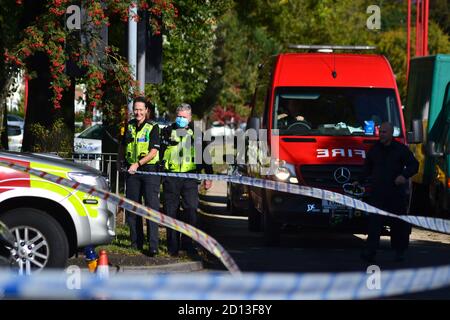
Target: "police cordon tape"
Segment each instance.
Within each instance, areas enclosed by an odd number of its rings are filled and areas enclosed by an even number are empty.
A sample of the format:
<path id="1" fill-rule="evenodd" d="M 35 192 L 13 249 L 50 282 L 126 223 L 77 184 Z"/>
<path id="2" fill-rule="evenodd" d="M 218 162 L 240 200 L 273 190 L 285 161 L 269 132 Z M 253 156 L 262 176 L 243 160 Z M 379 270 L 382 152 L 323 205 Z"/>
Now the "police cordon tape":
<path id="1" fill-rule="evenodd" d="M 8 299 L 102 299 L 201 300 L 300 300 L 313 299 L 317 300 L 336 299 L 370 299 L 397 296 L 437 289 L 446 288 L 450 285 L 450 265 L 413 269 L 390 270 L 382 271 L 376 266 L 369 266 L 367 272 L 317 273 L 243 273 L 238 276 L 221 273 L 159 274 L 140 275 L 124 274 L 116 274 L 108 279 L 101 279 L 90 273 L 74 271 L 74 267 L 69 267 L 65 273 L 45 270 L 32 276 L 19 276 L 11 272 L 0 272 L 0 297 Z"/>
<path id="2" fill-rule="evenodd" d="M 223 181 L 268 189 L 283 192 L 311 197 L 334 202 L 366 212 L 400 219 L 416 226 L 426 229 L 443 233 L 450 234 L 450 220 L 438 218 L 420 216 L 398 215 L 377 208 L 362 201 L 343 194 L 317 188 L 277 181 L 243 176 L 222 175 L 214 174 L 180 173 L 156 172 L 150 172 L 136 171 L 136 174 L 153 175 L 183 178 L 190 178 L 200 180 L 212 180 Z"/>
<path id="3" fill-rule="evenodd" d="M 87 193 L 113 203 L 126 210 L 131 211 L 145 218 L 157 223 L 176 230 L 188 236 L 200 244 L 215 256 L 220 259 L 225 266 L 231 273 L 236 274 L 241 272 L 232 258 L 216 240 L 202 231 L 190 225 L 178 220 L 165 215 L 155 210 L 146 207 L 138 203 L 121 196 L 94 187 L 61 177 L 36 169 L 3 159 L 0 159 L 0 165 L 37 176 L 55 183 L 61 185 Z"/>

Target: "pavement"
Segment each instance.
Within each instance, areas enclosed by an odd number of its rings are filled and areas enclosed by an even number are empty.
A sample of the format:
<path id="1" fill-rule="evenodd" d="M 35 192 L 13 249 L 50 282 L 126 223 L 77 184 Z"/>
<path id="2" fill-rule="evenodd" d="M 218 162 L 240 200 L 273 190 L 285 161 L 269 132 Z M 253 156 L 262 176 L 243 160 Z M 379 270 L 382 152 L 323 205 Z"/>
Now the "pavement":
<path id="1" fill-rule="evenodd" d="M 203 266 L 202 262 L 198 261 L 193 261 L 191 262 L 184 262 L 169 264 L 153 266 L 109 266 L 109 275 L 122 274 L 147 275 L 154 274 L 181 273 L 198 272 L 203 270 Z M 87 273 L 89 272 L 88 268 L 81 268 L 81 272 Z"/>
<path id="2" fill-rule="evenodd" d="M 143 274 L 166 273 L 176 273 L 197 272 L 203 270 L 203 265 L 202 261 L 185 261 L 188 259 L 183 257 L 179 258 L 167 257 L 164 256 L 148 257 L 142 254 L 133 256 L 113 253 L 108 254 L 109 273 L 112 274 L 122 273 L 131 274 Z M 67 266 L 79 266 L 83 272 L 88 272 L 87 264 L 83 256 L 80 256 L 69 259 Z"/>

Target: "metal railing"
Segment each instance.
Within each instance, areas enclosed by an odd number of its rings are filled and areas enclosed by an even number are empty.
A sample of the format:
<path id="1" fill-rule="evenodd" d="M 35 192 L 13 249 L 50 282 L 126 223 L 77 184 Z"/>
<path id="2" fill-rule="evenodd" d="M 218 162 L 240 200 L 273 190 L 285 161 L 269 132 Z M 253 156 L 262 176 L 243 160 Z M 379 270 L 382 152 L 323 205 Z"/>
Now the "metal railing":
<path id="1" fill-rule="evenodd" d="M 102 172 L 106 175 L 110 184 L 111 191 L 115 192 L 117 194 L 124 190 L 125 182 L 123 178 L 120 174 L 119 168 L 117 168 L 117 153 L 85 153 L 81 154 L 73 154 L 71 158 L 66 159 L 71 160 L 77 163 L 87 165 Z"/>

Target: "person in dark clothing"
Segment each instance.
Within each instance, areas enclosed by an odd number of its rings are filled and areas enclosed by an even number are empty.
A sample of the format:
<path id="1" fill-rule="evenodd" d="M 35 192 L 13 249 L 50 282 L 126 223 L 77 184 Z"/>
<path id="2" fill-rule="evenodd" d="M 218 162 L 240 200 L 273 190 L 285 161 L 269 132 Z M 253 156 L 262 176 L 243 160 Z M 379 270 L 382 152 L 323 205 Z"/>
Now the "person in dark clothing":
<path id="1" fill-rule="evenodd" d="M 161 178 L 157 176 L 138 174 L 134 173 L 137 171 L 157 171 L 157 167 L 159 160 L 160 137 L 158 125 L 150 122 L 147 119 L 149 111 L 148 105 L 144 97 L 139 97 L 134 100 L 133 106 L 134 118 L 127 125 L 124 136 L 119 148 L 119 162 L 126 164 L 127 169 L 126 184 L 126 198 L 140 203 L 142 195 L 146 206 L 158 211 L 160 210 L 159 194 Z M 131 247 L 142 251 L 144 239 L 142 217 L 138 216 L 131 212 L 127 212 L 127 222 L 130 228 Z M 158 224 L 147 220 L 147 234 L 149 242 L 149 255 L 153 256 L 158 253 L 159 233 Z"/>
<path id="2" fill-rule="evenodd" d="M 161 133 L 162 139 L 162 151 L 164 155 L 164 160 L 165 170 L 169 172 L 197 173 L 204 169 L 206 173 L 213 173 L 212 166 L 204 163 L 204 161 L 196 161 L 198 153 L 203 153 L 203 149 L 202 136 L 194 137 L 194 132 L 191 121 L 192 119 L 192 113 L 190 105 L 183 103 L 177 109 L 177 117 L 175 123 L 163 129 Z M 199 203 L 198 186 L 198 180 L 189 178 L 169 177 L 163 178 L 164 206 L 166 214 L 171 217 L 177 218 L 181 197 L 182 202 L 183 212 L 185 222 L 194 226 L 197 224 L 197 208 Z M 168 250 L 170 255 L 177 256 L 180 248 L 180 241 L 185 243 L 188 254 L 193 255 L 197 254 L 195 247 L 191 239 L 180 238 L 180 232 L 167 228 L 167 234 Z M 209 189 L 212 185 L 212 181 L 205 179 L 204 184 L 205 189 Z"/>
<path id="3" fill-rule="evenodd" d="M 356 184 L 360 183 L 370 176 L 372 183 L 372 191 L 369 197 L 368 203 L 376 207 L 394 214 L 402 215 L 407 214 L 408 202 L 408 179 L 417 173 L 419 165 L 412 152 L 403 144 L 393 140 L 393 126 L 387 122 L 381 123 L 379 134 L 379 141 L 369 151 L 365 160 L 363 173 Z M 395 218 L 382 216 L 370 213 L 369 217 L 368 236 L 366 244 L 366 248 L 361 255 L 362 259 L 368 262 L 373 262 L 375 258 L 378 247 L 383 226 L 386 224 L 390 225 L 391 247 L 396 251 L 396 261 L 402 261 L 409 242 L 409 236 L 411 229 L 410 225 L 402 220 Z"/>

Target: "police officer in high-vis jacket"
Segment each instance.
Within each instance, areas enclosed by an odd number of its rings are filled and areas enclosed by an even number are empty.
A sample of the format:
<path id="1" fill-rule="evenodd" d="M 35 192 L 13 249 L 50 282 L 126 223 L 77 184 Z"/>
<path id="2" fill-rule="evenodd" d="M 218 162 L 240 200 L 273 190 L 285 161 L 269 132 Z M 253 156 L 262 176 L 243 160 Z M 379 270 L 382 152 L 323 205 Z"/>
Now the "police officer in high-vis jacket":
<path id="1" fill-rule="evenodd" d="M 161 180 L 159 176 L 148 175 L 136 173 L 136 171 L 150 172 L 157 171 L 157 167 L 159 160 L 160 137 L 158 125 L 152 123 L 147 120 L 150 112 L 148 104 L 144 97 L 139 97 L 134 100 L 133 106 L 134 118 L 128 124 L 119 151 L 119 159 L 124 160 L 127 168 L 126 181 L 126 197 L 140 203 L 143 195 L 146 206 L 158 211 L 160 210 L 159 193 Z M 142 217 L 136 215 L 127 211 L 127 222 L 130 228 L 131 246 L 142 251 L 144 240 Z M 159 239 L 158 224 L 147 220 L 147 232 L 149 243 L 149 255 L 154 257 L 158 252 L 158 245 Z"/>
<path id="2" fill-rule="evenodd" d="M 208 173 L 213 173 L 212 166 L 201 161 L 203 152 L 202 136 L 198 137 L 194 137 L 194 130 L 191 122 L 192 118 L 192 113 L 190 105 L 183 103 L 176 109 L 177 117 L 175 123 L 163 129 L 161 134 L 163 142 L 164 155 L 163 158 L 166 171 L 170 172 L 189 173 L 197 173 L 204 169 Z M 164 205 L 166 214 L 171 217 L 176 218 L 178 210 L 180 206 L 180 200 L 182 200 L 183 214 L 183 220 L 189 224 L 195 226 L 197 219 L 197 209 L 199 201 L 198 188 L 198 180 L 189 178 L 169 177 L 165 177 L 163 181 Z M 167 238 L 169 255 L 177 256 L 180 248 L 180 233 L 172 229 L 167 229 Z M 188 254 L 197 254 L 192 241 L 189 238 L 186 243 Z M 205 189 L 209 189 L 212 185 L 211 180 L 205 180 L 204 185 Z M 202 153 L 200 157 L 196 157 L 198 152 Z M 194 141 L 199 138 L 201 141 Z"/>

